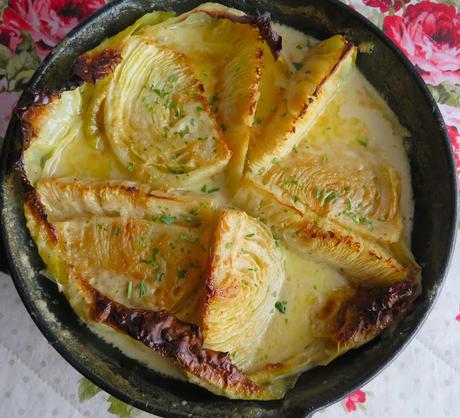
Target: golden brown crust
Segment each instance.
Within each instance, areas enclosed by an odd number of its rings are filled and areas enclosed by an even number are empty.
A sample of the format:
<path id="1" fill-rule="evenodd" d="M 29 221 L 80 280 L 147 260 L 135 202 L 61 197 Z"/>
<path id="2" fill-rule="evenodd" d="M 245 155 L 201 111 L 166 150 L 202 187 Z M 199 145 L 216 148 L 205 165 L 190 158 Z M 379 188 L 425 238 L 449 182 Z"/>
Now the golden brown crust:
<path id="1" fill-rule="evenodd" d="M 199 328 L 195 325 L 178 319 L 164 310 L 158 312 L 129 308 L 106 297 L 84 281 L 80 281 L 80 285 L 86 294 L 92 300 L 90 313 L 92 320 L 107 325 L 126 334 L 174 361 L 180 368 L 214 385 L 242 394 L 253 394 L 261 393 L 266 390 L 253 382 L 230 361 L 230 355 L 226 353 L 203 348 L 203 337 Z"/>
<path id="2" fill-rule="evenodd" d="M 344 235 L 318 227 L 314 222 L 306 221 L 302 227 L 301 232 L 303 237 L 311 239 L 316 239 L 324 241 L 333 241 L 335 242 L 334 246 L 345 245 L 352 251 L 358 254 L 362 251 L 362 244 L 354 239 L 352 235 Z M 367 252 L 369 256 L 379 261 L 383 261 L 383 263 L 387 265 L 389 269 L 402 276 L 407 277 L 409 269 L 398 263 L 395 258 L 391 257 L 385 258 L 381 255 L 378 255 L 373 249 L 368 249 Z"/>
<path id="3" fill-rule="evenodd" d="M 261 37 L 268 45 L 276 61 L 279 56 L 282 48 L 282 38 L 278 33 L 273 30 L 271 23 L 271 13 L 266 12 L 259 16 L 245 15 L 237 15 L 223 11 L 215 11 L 199 9 L 194 12 L 197 13 L 205 13 L 215 19 L 227 19 L 235 23 L 248 24 L 256 27 L 259 32 Z"/>
<path id="4" fill-rule="evenodd" d="M 72 67 L 72 72 L 85 82 L 93 84 L 111 74 L 115 69 L 122 59 L 120 51 L 118 49 L 108 48 L 103 50 L 91 53 L 87 53 L 80 56 L 75 62 Z"/>
<path id="5" fill-rule="evenodd" d="M 328 79 L 332 77 L 335 72 L 337 72 L 340 65 L 344 61 L 348 54 L 353 53 L 354 46 L 351 42 L 347 41 L 339 58 L 335 64 L 329 72 L 321 81 L 317 86 L 314 91 L 312 95 L 308 98 L 308 102 L 304 104 L 299 114 L 293 121 L 292 127 L 290 132 L 294 134 L 297 128 L 297 122 L 301 121 L 304 117 L 310 104 L 311 104 L 317 99 Z"/>

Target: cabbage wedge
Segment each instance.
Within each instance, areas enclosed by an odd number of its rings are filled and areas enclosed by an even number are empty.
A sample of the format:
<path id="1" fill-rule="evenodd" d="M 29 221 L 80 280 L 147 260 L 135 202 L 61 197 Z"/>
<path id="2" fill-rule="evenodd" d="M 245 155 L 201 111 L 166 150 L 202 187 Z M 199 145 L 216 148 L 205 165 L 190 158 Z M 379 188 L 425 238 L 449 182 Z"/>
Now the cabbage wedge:
<path id="1" fill-rule="evenodd" d="M 280 161 L 264 174 L 256 177 L 258 181 L 271 191 L 275 195 L 297 209 L 305 216 L 312 213 L 327 218 L 343 227 L 368 238 L 390 243 L 399 241 L 402 225 L 400 214 L 400 182 L 398 173 L 388 165 L 368 161 L 336 146 L 334 150 L 334 157 L 325 158 L 320 152 L 302 149 L 296 150 Z"/>
<path id="2" fill-rule="evenodd" d="M 247 170 L 253 173 L 264 173 L 274 162 L 287 155 L 306 135 L 338 89 L 349 77 L 354 69 L 357 49 L 342 36 L 337 35 L 313 46 L 308 52 L 303 62 L 297 63 L 292 68 L 285 62 L 269 63 L 273 68 L 264 74 L 262 81 L 260 103 L 256 112 L 256 123 L 251 136 L 247 158 Z"/>
<path id="3" fill-rule="evenodd" d="M 273 308 L 273 293 L 278 293 L 285 279 L 284 262 L 283 254 L 276 244 L 269 229 L 257 220 L 240 211 L 223 210 L 219 219 L 211 252 L 203 319 L 203 331 L 205 346 L 213 349 L 232 353 L 235 363 L 244 371 L 260 369 L 267 361 L 257 356 L 257 352 L 264 343 L 265 333 L 272 316 L 275 315 Z"/>
<path id="4" fill-rule="evenodd" d="M 264 49 L 264 43 L 257 27 L 246 23 L 239 23 L 237 18 L 245 15 L 234 10 L 217 4 L 208 4 L 197 8 L 188 14 L 183 15 L 159 25 L 145 29 L 144 36 L 156 39 L 157 43 L 177 51 L 186 57 L 198 79 L 203 85 L 212 110 L 223 131 L 223 138 L 232 152 L 232 157 L 227 169 L 229 182 L 234 188 L 242 175 L 259 95 L 259 87 L 262 70 L 262 57 Z"/>
<path id="5" fill-rule="evenodd" d="M 55 278 L 74 309 L 85 321 L 109 326 L 169 358 L 183 371 L 189 380 L 217 394 L 240 399 L 273 399 L 277 396 L 254 382 L 233 364 L 227 353 L 205 348 L 198 326 L 201 322 L 201 315 L 205 278 L 208 267 L 208 252 L 215 217 L 212 210 L 207 210 L 195 200 L 186 201 L 173 195 L 149 193 L 147 187 L 137 188 L 133 185 L 113 182 L 108 184 L 51 179 L 39 184 L 36 199 L 28 199 L 26 210 L 29 228 L 51 275 Z M 174 216 L 165 213 L 161 204 L 172 204 Z M 43 217 L 42 208 L 51 215 Z"/>
<path id="6" fill-rule="evenodd" d="M 327 264 L 341 271 L 354 282 L 361 285 L 384 284 L 393 283 L 410 277 L 417 276 L 418 268 L 415 262 L 408 260 L 407 256 L 400 257 L 392 251 L 393 246 L 365 237 L 335 222 L 312 211 L 303 212 L 291 203 L 273 193 L 270 188 L 254 180 L 246 179 L 235 196 L 234 203 L 254 216 L 258 216 L 262 220 L 271 228 L 275 236 L 284 241 L 290 249 L 302 256 L 315 259 L 319 262 Z"/>

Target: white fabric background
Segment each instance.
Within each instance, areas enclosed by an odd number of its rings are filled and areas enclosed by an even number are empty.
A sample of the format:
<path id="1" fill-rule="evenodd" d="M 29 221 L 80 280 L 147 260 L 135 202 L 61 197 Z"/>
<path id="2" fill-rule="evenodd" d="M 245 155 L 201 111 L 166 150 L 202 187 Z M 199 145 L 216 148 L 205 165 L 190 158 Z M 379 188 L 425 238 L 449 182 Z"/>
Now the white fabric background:
<path id="1" fill-rule="evenodd" d="M 460 311 L 460 244 L 457 244 L 453 263 L 445 285 L 432 313 L 417 336 L 392 364 L 364 388 L 367 398 L 365 404 L 360 404 L 356 411 L 347 414 L 342 401 L 316 414 L 317 418 L 333 418 L 347 415 L 355 417 L 390 418 L 396 417 L 409 418 L 452 418 L 460 416 L 460 321 L 455 320 Z M 17 294 L 10 277 L 0 273 L 0 417 L 11 418 L 48 418 L 115 417 L 107 409 L 118 412 L 118 416 L 131 418 L 152 416 L 123 405 L 103 392 L 81 403 L 78 395 L 81 376 L 50 346 L 31 320 Z"/>

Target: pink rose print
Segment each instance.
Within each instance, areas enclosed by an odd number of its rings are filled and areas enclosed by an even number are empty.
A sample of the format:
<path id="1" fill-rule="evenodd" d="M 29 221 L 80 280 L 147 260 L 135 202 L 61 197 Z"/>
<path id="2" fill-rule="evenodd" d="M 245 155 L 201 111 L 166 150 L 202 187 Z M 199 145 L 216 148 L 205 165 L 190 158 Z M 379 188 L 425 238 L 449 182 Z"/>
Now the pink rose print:
<path id="1" fill-rule="evenodd" d="M 3 26 L 0 26 L 0 43 L 10 49 L 11 52 L 14 53 L 16 52 L 16 48 L 22 41 L 22 36 L 20 32 L 16 29 Z"/>
<path id="2" fill-rule="evenodd" d="M 91 13 L 105 4 L 105 0 L 9 0 L 9 6 L 3 11 L 3 22 L 1 26 L 2 34 L 3 39 L 3 31 L 25 31 L 29 32 L 36 43 L 38 52 L 41 56 L 45 56 L 70 30 Z"/>
<path id="3" fill-rule="evenodd" d="M 459 306 L 459 312 L 456 317 L 456 320 L 460 322 L 460 304 Z"/>
<path id="4" fill-rule="evenodd" d="M 363 0 L 364 4 L 370 7 L 378 7 L 382 13 L 387 13 L 385 12 L 391 11 L 395 12 L 399 10 L 404 6 L 403 5 L 408 3 L 412 0 Z"/>
<path id="5" fill-rule="evenodd" d="M 357 408 L 357 404 L 362 404 L 366 402 L 366 394 L 367 393 L 362 390 L 357 390 L 346 398 L 344 402 L 344 405 L 347 412 L 352 412 L 356 410 Z"/>
<path id="6" fill-rule="evenodd" d="M 386 33 L 403 51 L 417 68 L 427 83 L 437 85 L 444 81 L 460 84 L 460 15 L 454 6 L 428 1 L 421 1 L 420 3 L 409 5 L 400 16 L 393 15 L 385 16 L 383 26 Z"/>
<path id="7" fill-rule="evenodd" d="M 460 177 L 460 108 L 455 107 L 443 104 L 439 104 L 439 108 L 444 118 L 454 151 L 454 154 L 457 166 L 457 172 Z"/>

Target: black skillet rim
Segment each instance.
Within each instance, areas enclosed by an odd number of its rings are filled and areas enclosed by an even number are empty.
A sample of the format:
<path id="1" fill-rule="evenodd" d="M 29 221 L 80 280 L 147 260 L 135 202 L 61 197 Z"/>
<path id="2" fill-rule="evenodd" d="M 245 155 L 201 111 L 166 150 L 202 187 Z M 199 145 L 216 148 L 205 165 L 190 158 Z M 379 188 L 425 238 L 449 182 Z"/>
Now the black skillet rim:
<path id="1" fill-rule="evenodd" d="M 453 216 L 451 220 L 448 252 L 443 269 L 437 281 L 437 288 L 419 321 L 390 357 L 346 391 L 331 394 L 326 401 L 315 405 L 305 405 L 305 416 L 310 416 L 315 412 L 337 402 L 348 394 L 367 383 L 387 367 L 415 336 L 427 318 L 440 294 L 452 259 L 455 244 L 458 200 L 454 156 L 446 129 L 444 120 L 435 101 L 419 73 L 400 49 L 383 31 L 358 12 L 350 8 L 339 0 L 327 0 L 344 13 L 350 14 L 369 30 L 373 32 L 399 59 L 418 85 L 427 101 L 433 107 L 433 115 L 443 132 L 443 146 L 449 165 L 448 169 L 451 174 L 450 188 L 453 193 L 452 210 Z M 9 245 L 2 238 L 2 243 L 6 256 L 6 262 L 16 288 L 28 312 L 41 332 L 61 356 L 80 373 L 106 392 L 133 406 L 150 413 L 160 414 L 165 417 L 182 417 L 172 412 L 158 409 L 151 405 L 146 405 L 139 401 L 131 399 L 115 386 L 101 379 L 76 358 L 72 354 L 59 340 L 31 302 L 30 297 L 23 284 Z M 92 25 L 95 20 L 112 8 L 128 1 L 126 0 L 116 0 L 107 4 L 83 21 L 68 34 L 43 61 L 23 92 L 30 91 L 54 61 L 55 51 L 64 41 L 71 42 L 80 30 Z M 13 117 L 8 127 L 3 145 L 0 163 L 0 206 L 2 213 L 5 206 L 5 185 L 8 163 L 7 158 L 9 149 L 14 138 L 16 127 Z M 1 237 L 5 237 L 7 228 L 2 215 L 0 219 L 0 225 Z"/>

